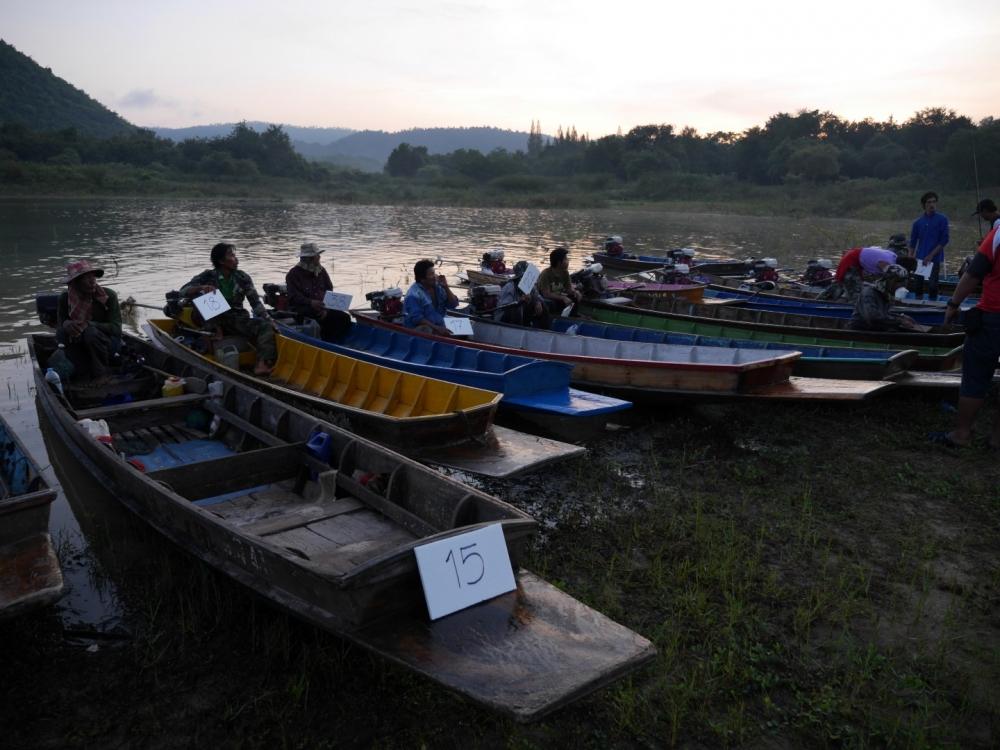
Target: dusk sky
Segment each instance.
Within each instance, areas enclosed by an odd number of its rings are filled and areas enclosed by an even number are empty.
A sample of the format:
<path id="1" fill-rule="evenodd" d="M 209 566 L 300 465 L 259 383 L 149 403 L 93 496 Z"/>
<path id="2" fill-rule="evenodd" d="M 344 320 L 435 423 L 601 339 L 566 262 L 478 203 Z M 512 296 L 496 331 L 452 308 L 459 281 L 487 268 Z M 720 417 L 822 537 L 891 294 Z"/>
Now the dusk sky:
<path id="1" fill-rule="evenodd" d="M 881 2 L 706 2 L 683 4 L 659 1 L 544 3 L 516 0 L 454 1 L 368 0 L 364 2 L 155 1 L 0 0 L 0 37 L 134 123 L 175 127 L 248 119 L 304 125 L 393 130 L 415 127 L 490 125 L 524 131 L 537 119 L 546 133 L 571 125 L 594 138 L 649 122 L 692 126 L 704 133 L 720 130 L 741 131 L 782 110 L 825 109 L 847 119 L 907 119 L 918 109 L 940 105 L 977 119 L 996 114 L 999 90 L 996 57 L 1000 32 L 998 4 L 984 0 Z"/>

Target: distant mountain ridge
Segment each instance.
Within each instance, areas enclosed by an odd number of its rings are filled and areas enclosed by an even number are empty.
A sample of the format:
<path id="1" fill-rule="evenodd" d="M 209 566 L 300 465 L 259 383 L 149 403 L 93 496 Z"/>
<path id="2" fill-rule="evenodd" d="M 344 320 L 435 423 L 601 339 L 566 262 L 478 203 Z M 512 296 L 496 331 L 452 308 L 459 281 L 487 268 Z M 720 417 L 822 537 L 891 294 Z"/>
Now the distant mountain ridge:
<path id="1" fill-rule="evenodd" d="M 331 161 L 336 163 L 338 158 L 348 157 L 367 160 L 380 166 L 384 165 L 390 154 L 401 143 L 426 147 L 431 154 L 445 154 L 460 149 L 476 150 L 485 154 L 496 149 L 503 149 L 511 152 L 526 150 L 529 133 L 524 131 L 515 131 L 486 126 L 461 128 L 417 128 L 394 132 L 364 130 L 353 133 L 329 145 L 323 150 L 308 157 L 321 161 Z"/>
<path id="2" fill-rule="evenodd" d="M 82 91 L 52 73 L 51 69 L 44 68 L 9 44 L 0 39 L 0 123 L 20 123 L 34 131 L 53 131 L 74 127 L 81 134 L 101 138 L 106 138 L 133 131 L 136 127 Z"/>
<path id="3" fill-rule="evenodd" d="M 417 128 L 394 132 L 375 130 L 354 131 L 344 128 L 305 127 L 281 124 L 282 128 L 289 136 L 295 149 L 306 158 L 367 171 L 381 171 L 390 153 L 401 143 L 426 147 L 431 154 L 445 154 L 460 149 L 471 149 L 486 153 L 499 148 L 509 151 L 525 150 L 529 133 L 485 126 L 462 128 Z M 151 128 L 158 136 L 176 141 L 192 138 L 213 138 L 228 135 L 236 123 L 221 123 L 187 128 Z M 272 124 L 254 120 L 246 124 L 260 133 Z"/>
<path id="4" fill-rule="evenodd" d="M 334 127 L 308 127 L 279 123 L 272 123 L 261 121 L 249 121 L 245 124 L 257 132 L 263 132 L 273 124 L 278 124 L 291 139 L 316 144 L 329 144 L 355 132 L 354 129 Z M 149 127 L 157 136 L 177 142 L 192 138 L 203 138 L 207 139 L 228 136 L 237 123 L 216 123 L 212 124 L 179 128 Z"/>

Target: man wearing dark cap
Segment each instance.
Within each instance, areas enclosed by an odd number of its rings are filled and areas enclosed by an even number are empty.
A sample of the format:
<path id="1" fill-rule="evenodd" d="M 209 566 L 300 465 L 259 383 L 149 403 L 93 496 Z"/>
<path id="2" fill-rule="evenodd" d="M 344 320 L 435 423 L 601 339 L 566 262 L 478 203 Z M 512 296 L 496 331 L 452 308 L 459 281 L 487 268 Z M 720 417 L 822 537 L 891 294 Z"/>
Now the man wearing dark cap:
<path id="1" fill-rule="evenodd" d="M 117 295 L 113 290 L 99 285 L 98 280 L 105 272 L 85 259 L 68 263 L 64 281 L 69 288 L 59 296 L 57 314 L 57 340 L 63 347 L 65 357 L 55 357 L 49 364 L 66 381 L 75 375 L 100 379 L 110 374 L 112 358 L 120 348 L 122 330 L 121 311 Z"/>
<path id="2" fill-rule="evenodd" d="M 332 280 L 322 265 L 320 257 L 324 250 L 311 242 L 300 245 L 299 262 L 285 275 L 290 309 L 305 318 L 316 320 L 319 325 L 322 339 L 328 341 L 336 341 L 351 328 L 351 316 L 344 311 L 326 309 L 324 302 L 325 292 L 333 290 Z"/>
<path id="3" fill-rule="evenodd" d="M 941 266 L 944 259 L 944 250 L 949 241 L 949 225 L 947 217 L 937 211 L 938 195 L 931 190 L 921 195 L 922 214 L 913 222 L 909 242 L 909 253 L 921 263 L 931 265 L 927 288 L 929 299 L 936 299 Z"/>
<path id="4" fill-rule="evenodd" d="M 952 431 L 931 433 L 930 441 L 950 447 L 962 447 L 971 444 L 974 421 L 989 392 L 1000 355 L 1000 241 L 1000 214 L 995 203 L 990 199 L 984 199 L 979 202 L 973 215 L 988 221 L 993 226 L 980 245 L 968 270 L 964 273 L 947 305 L 944 321 L 948 325 L 957 316 L 962 302 L 982 282 L 982 294 L 976 307 L 965 312 L 966 336 L 963 352 L 962 378 L 956 423 Z M 992 450 L 1000 450 L 1000 413 L 994 423 L 989 445 Z"/>

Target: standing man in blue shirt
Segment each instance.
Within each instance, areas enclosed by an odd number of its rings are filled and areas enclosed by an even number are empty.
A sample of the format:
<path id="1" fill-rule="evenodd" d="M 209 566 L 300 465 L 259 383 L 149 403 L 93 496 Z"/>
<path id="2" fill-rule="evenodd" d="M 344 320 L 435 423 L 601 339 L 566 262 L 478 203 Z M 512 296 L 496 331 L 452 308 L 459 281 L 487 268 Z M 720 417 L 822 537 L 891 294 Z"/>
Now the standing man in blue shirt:
<path id="1" fill-rule="evenodd" d="M 448 287 L 446 276 L 437 275 L 434 262 L 428 259 L 422 259 L 414 265 L 414 277 L 415 281 L 407 291 L 403 305 L 405 326 L 427 332 L 447 336 L 452 335 L 444 323 L 444 317 L 447 310 L 456 308 L 460 302 Z"/>
<path id="2" fill-rule="evenodd" d="M 937 212 L 938 195 L 931 190 L 921 196 L 921 203 L 923 207 L 923 214 L 915 220 L 912 226 L 909 244 L 910 255 L 917 258 L 920 262 L 933 265 L 928 280 L 928 297 L 934 300 L 938 294 L 938 282 L 944 255 L 944 249 L 949 241 L 949 225 L 947 217 Z"/>

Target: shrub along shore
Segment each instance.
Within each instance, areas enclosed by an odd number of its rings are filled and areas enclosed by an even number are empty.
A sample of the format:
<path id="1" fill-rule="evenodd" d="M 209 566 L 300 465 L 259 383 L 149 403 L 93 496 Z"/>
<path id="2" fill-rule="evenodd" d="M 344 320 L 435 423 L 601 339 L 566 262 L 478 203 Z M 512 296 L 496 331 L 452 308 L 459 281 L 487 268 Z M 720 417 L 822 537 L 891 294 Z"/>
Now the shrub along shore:
<path id="1" fill-rule="evenodd" d="M 383 174 L 324 170 L 318 180 L 266 176 L 202 178 L 160 167 L 138 167 L 122 164 L 80 165 L 53 165 L 17 163 L 15 176 L 0 174 L 0 197 L 88 197 L 223 198 L 275 200 L 296 200 L 365 205 L 427 205 L 469 207 L 583 208 L 662 206 L 674 211 L 697 211 L 766 216 L 835 217 L 871 220 L 911 220 L 919 212 L 918 197 L 929 186 L 917 177 L 882 180 L 865 178 L 820 185 L 794 182 L 777 185 L 756 185 L 725 176 L 669 174 L 638 184 L 620 182 L 608 175 L 568 178 L 531 176 L 525 183 L 503 179 L 484 184 L 456 178 L 398 178 Z M 942 193 L 948 206 L 974 207 L 977 193 L 968 190 Z M 981 195 L 1000 196 L 1000 188 L 982 188 Z"/>

